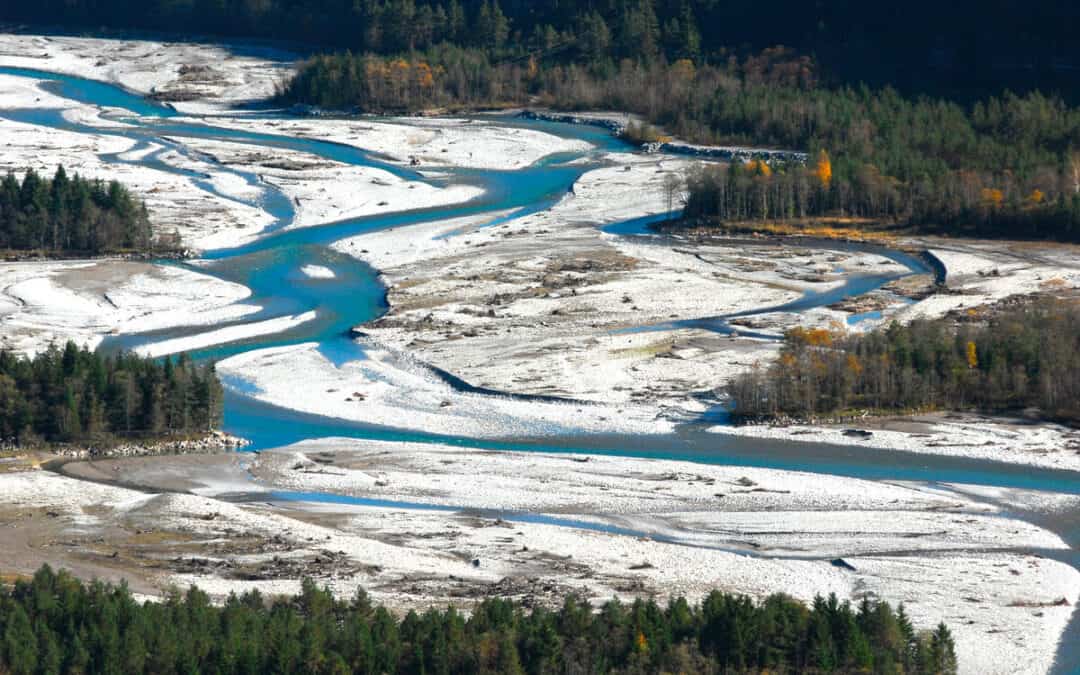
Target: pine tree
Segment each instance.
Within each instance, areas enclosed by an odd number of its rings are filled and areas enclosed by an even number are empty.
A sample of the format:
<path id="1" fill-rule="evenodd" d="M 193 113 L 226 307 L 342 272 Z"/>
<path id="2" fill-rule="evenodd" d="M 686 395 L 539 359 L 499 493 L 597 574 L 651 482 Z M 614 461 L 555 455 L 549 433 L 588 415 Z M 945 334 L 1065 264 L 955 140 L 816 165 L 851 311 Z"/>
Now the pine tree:
<path id="1" fill-rule="evenodd" d="M 12 675 L 33 675 L 36 671 L 38 659 L 37 641 L 29 617 L 21 604 L 17 604 L 7 613 L 3 636 L 3 660 Z"/>
<path id="2" fill-rule="evenodd" d="M 950 631 L 944 623 L 940 623 L 933 633 L 930 640 L 930 662 L 934 673 L 942 675 L 955 675 L 957 671 L 957 663 L 954 642 Z"/>

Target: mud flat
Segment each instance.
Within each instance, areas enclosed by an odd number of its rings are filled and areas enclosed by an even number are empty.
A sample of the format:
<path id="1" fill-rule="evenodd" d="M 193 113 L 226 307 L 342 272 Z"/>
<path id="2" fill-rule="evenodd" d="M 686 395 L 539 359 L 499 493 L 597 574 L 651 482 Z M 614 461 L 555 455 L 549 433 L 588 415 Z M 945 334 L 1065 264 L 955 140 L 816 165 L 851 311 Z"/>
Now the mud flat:
<path id="1" fill-rule="evenodd" d="M 523 168 L 550 154 L 588 151 L 591 147 L 587 142 L 559 137 L 539 130 L 503 125 L 496 119 L 406 117 L 387 120 L 362 119 L 294 118 L 270 119 L 231 117 L 214 120 L 222 126 L 250 131 L 272 133 L 334 142 L 357 147 L 376 153 L 392 161 L 434 174 L 441 168 L 458 167 L 504 170 Z"/>
<path id="2" fill-rule="evenodd" d="M 364 339 L 364 358 L 336 364 L 320 351 L 316 343 L 256 350 L 225 359 L 217 365 L 220 373 L 244 384 L 249 395 L 264 402 L 322 416 L 390 427 L 399 426 L 428 433 L 462 435 L 471 438 L 494 438 L 529 435 L 564 435 L 579 431 L 642 434 L 670 432 L 673 424 L 659 417 L 655 408 L 645 406 L 589 404 L 571 401 L 546 401 L 459 390 L 410 355 Z M 305 373 L 302 383 L 297 381 L 297 372 Z"/>
<path id="3" fill-rule="evenodd" d="M 971 414 L 942 413 L 910 416 L 867 418 L 851 424 L 827 426 L 801 425 L 772 426 L 768 425 L 718 426 L 710 428 L 716 433 L 768 438 L 780 438 L 866 447 L 889 448 L 911 452 L 987 459 L 1018 464 L 1075 471 L 1080 482 L 1080 432 L 1057 424 L 1027 420 Z M 870 435 L 846 433 L 853 424 Z"/>
<path id="4" fill-rule="evenodd" d="M 1011 296 L 1038 293 L 1075 297 L 1080 286 L 1080 246 L 1042 242 L 1019 242 L 945 239 L 931 237 L 918 241 L 945 265 L 947 273 L 945 289 L 895 313 L 894 318 L 905 322 L 917 317 L 937 317 L 954 310 L 972 309 L 997 302 Z"/>
<path id="5" fill-rule="evenodd" d="M 286 229 L 302 228 L 366 216 L 463 203 L 482 195 L 482 190 L 476 186 L 457 184 L 438 187 L 425 181 L 403 179 L 385 170 L 373 167 L 355 166 L 328 160 L 313 154 L 280 148 L 265 148 L 245 144 L 184 137 L 184 144 L 206 154 L 222 166 L 257 173 L 262 181 L 281 191 L 293 205 L 295 214 Z M 315 138 L 324 139 L 321 135 L 311 134 Z M 214 118 L 215 124 L 222 118 Z"/>

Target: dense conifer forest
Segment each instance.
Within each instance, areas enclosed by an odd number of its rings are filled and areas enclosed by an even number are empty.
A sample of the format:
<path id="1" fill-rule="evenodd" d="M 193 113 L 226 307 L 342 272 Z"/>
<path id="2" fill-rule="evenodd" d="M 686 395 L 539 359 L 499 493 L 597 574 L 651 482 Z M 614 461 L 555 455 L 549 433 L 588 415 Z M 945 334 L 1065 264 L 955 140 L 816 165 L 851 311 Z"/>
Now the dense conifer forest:
<path id="1" fill-rule="evenodd" d="M 914 0 L 901 5 L 837 0 L 818 3 L 794 0 L 761 3 L 708 0 L 39 0 L 0 3 L 0 21 L 18 21 L 96 29 L 146 29 L 188 35 L 205 34 L 296 41 L 318 48 L 388 55 L 425 50 L 441 43 L 483 50 L 497 60 L 536 54 L 546 61 L 588 63 L 687 58 L 721 63 L 733 50 L 755 51 L 782 44 L 814 57 L 842 82 L 897 86 L 907 92 L 983 96 L 986 92 L 1070 89 L 1080 61 L 1073 28 L 1080 20 L 1080 7 L 1068 0 L 1001 0 L 989 6 L 972 0 L 945 3 Z"/>
<path id="2" fill-rule="evenodd" d="M 132 354 L 105 357 L 69 342 L 62 349 L 54 345 L 32 358 L 17 356 L 6 350 L 0 352 L 0 440 L 7 443 L 98 441 L 203 432 L 220 425 L 222 412 L 222 389 L 212 366 L 194 366 L 183 356 L 161 360 L 145 358 Z"/>
<path id="3" fill-rule="evenodd" d="M 996 412 L 1037 408 L 1046 417 L 1074 424 L 1080 421 L 1080 306 L 1065 301 L 1044 299 L 1014 303 L 1006 307 L 954 317 L 898 323 L 864 334 L 837 334 L 827 330 L 795 328 L 787 332 L 779 358 L 774 363 L 739 376 L 729 387 L 738 418 L 772 418 L 782 415 L 803 418 L 861 409 L 884 411 L 894 410 L 973 409 Z"/>
<path id="4" fill-rule="evenodd" d="M 608 602 L 598 610 L 569 596 L 557 611 L 538 607 L 528 611 L 508 600 L 484 600 L 468 617 L 452 609 L 410 613 L 400 620 L 361 593 L 344 603 L 307 580 L 299 597 L 268 600 L 256 592 L 231 597 L 223 606 L 215 606 L 196 587 L 158 603 L 137 603 L 126 589 L 96 582 L 85 585 L 67 574 L 44 567 L 32 578 L 0 591 L 0 671 L 17 675 L 64 672 L 95 673 L 401 673 L 498 673 L 502 674 L 683 672 L 688 673 L 777 672 L 951 674 L 957 669 L 952 636 L 944 623 L 931 632 L 917 633 L 901 607 L 895 611 L 887 603 L 865 600 L 857 607 L 820 597 L 809 607 L 780 594 L 756 604 L 747 597 L 713 592 L 698 606 L 678 598 L 661 607 L 652 601 Z"/>
<path id="5" fill-rule="evenodd" d="M 712 108 L 712 127 L 730 130 L 736 140 L 808 149 L 812 160 L 805 165 L 752 163 L 744 166 L 706 167 L 688 175 L 686 217 L 718 221 L 769 221 L 830 216 L 872 220 L 880 224 L 899 224 L 960 234 L 1075 240 L 1080 236 L 1080 110 L 1038 93 L 993 97 L 966 107 L 938 100 L 901 98 L 895 91 L 798 89 L 787 87 L 746 87 L 730 96 L 717 95 Z"/>
<path id="6" fill-rule="evenodd" d="M 0 183 L 0 249 L 37 250 L 52 253 L 96 254 L 126 251 L 144 252 L 150 249 L 152 232 L 144 204 L 117 181 L 86 180 L 77 175 L 69 177 L 61 165 L 51 179 L 43 178 L 32 170 L 26 172 L 21 182 L 13 173 L 8 173 Z"/>

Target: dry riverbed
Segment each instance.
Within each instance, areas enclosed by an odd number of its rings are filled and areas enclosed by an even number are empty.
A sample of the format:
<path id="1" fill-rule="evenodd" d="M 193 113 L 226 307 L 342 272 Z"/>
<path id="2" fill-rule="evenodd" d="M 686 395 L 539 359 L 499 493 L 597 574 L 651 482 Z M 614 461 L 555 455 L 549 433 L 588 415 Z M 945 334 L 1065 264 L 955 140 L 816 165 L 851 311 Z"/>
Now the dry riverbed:
<path id="1" fill-rule="evenodd" d="M 0 474 L 0 514 L 7 572 L 28 573 L 45 560 L 89 575 L 128 579 L 139 592 L 154 596 L 173 585 L 196 583 L 216 597 L 254 587 L 270 594 L 295 592 L 306 575 L 347 596 L 360 586 L 398 611 L 448 603 L 464 607 L 487 596 L 514 597 L 528 604 L 555 604 L 569 591 L 591 598 L 686 595 L 695 599 L 714 588 L 760 596 L 782 591 L 804 600 L 828 591 L 855 600 L 868 595 L 904 603 L 920 627 L 946 620 L 954 629 L 964 672 L 1043 672 L 1077 598 L 1080 575 L 1074 568 L 1024 551 L 1065 549 L 1058 536 L 1010 516 L 999 507 L 953 491 L 782 471 L 585 455 L 483 452 L 451 447 L 327 439 L 254 455 L 154 457 L 66 464 L 62 475 L 36 470 Z M 323 492 L 386 501 L 353 505 L 284 500 L 278 491 Z M 1077 506 L 1056 501 L 1047 508 Z"/>

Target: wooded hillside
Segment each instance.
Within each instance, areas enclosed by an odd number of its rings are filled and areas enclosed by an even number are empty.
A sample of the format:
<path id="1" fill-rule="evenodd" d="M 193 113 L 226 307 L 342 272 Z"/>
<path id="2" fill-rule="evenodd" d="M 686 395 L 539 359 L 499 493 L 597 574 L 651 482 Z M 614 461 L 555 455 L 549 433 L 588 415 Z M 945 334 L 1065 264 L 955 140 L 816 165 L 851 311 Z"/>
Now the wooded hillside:
<path id="1" fill-rule="evenodd" d="M 460 47 L 485 49 L 494 59 L 540 53 L 543 58 L 586 64 L 608 61 L 692 58 L 696 62 L 722 63 L 732 52 L 748 53 L 783 44 L 816 59 L 837 78 L 834 84 L 892 85 L 908 93 L 933 93 L 968 99 L 1009 89 L 1022 92 L 1037 88 L 1075 96 L 1075 73 L 1080 64 L 1080 48 L 1073 29 L 1080 24 L 1080 6 L 1068 0 L 1003 0 L 990 5 L 972 0 L 945 3 L 914 0 L 901 4 L 834 0 L 822 3 L 782 0 L 768 3 L 697 0 L 41 0 L 0 3 L 0 20 L 89 28 L 146 29 L 189 35 L 208 34 L 300 41 L 314 48 L 397 55 L 447 42 Z"/>

